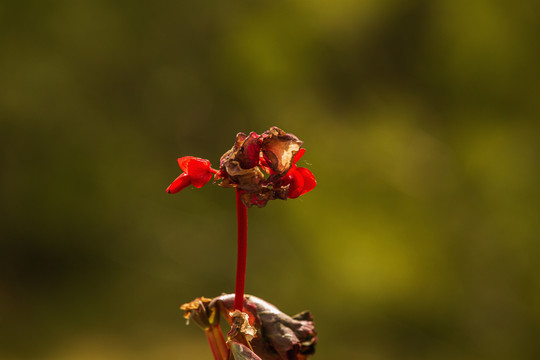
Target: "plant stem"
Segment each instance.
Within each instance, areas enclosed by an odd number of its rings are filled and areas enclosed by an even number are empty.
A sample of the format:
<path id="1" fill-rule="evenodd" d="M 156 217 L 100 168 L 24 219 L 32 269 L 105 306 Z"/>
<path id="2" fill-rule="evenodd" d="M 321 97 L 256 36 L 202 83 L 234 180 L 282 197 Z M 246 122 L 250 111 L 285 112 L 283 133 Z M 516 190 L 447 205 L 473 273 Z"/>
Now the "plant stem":
<path id="1" fill-rule="evenodd" d="M 221 359 L 228 360 L 229 358 L 229 349 L 224 338 L 222 331 L 220 326 L 214 326 L 211 331 L 213 332 L 214 337 L 216 341 L 216 345 L 218 353 L 220 354 Z"/>
<path id="2" fill-rule="evenodd" d="M 212 352 L 213 356 L 215 360 L 222 360 L 223 358 L 220 353 L 216 342 L 215 335 L 210 328 L 209 330 L 205 330 L 205 333 Z"/>
<path id="3" fill-rule="evenodd" d="M 238 235 L 237 256 L 237 266 L 236 277 L 235 292 L 234 309 L 236 310 L 243 311 L 243 305 L 245 282 L 246 267 L 247 247 L 247 208 L 242 202 L 240 196 L 241 194 L 237 187 L 236 190 L 237 226 Z"/>
<path id="4" fill-rule="evenodd" d="M 218 323 L 209 327 L 204 330 L 212 352 L 214 360 L 229 360 L 229 349 L 227 344 L 225 340 L 220 326 L 218 321 Z"/>

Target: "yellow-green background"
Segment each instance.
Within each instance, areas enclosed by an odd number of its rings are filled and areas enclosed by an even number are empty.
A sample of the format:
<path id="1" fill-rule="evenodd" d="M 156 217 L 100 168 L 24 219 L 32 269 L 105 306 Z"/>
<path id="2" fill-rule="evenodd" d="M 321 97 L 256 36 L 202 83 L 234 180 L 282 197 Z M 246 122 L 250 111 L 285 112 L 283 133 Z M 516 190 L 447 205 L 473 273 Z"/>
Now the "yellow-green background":
<path id="1" fill-rule="evenodd" d="M 214 296 L 234 288 L 235 256 L 235 192 L 209 184 L 202 189 L 188 189 L 173 197 L 163 191 L 180 172 L 175 158 L 189 154 L 210 159 L 216 167 L 221 154 L 230 148 L 238 131 L 264 131 L 274 124 L 303 139 L 307 152 L 300 165 L 309 167 L 317 177 L 318 188 L 297 200 L 271 202 L 265 209 L 250 209 L 247 292 L 263 297 L 290 314 L 309 308 L 314 313 L 320 341 L 315 359 L 540 359 L 540 224 L 539 220 L 540 2 L 533 1 L 473 0 L 430 0 L 152 1 L 5 1 L 0 6 L 0 359 L 153 359 L 211 359 L 203 333 L 194 326 L 186 327 L 177 306 L 197 296 Z"/>

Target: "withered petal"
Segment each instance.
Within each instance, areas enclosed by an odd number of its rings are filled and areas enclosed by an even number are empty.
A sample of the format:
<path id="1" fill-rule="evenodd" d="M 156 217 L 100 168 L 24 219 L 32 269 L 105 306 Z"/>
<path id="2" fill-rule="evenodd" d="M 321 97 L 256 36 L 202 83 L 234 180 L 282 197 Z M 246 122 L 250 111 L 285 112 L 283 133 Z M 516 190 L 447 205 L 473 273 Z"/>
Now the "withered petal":
<path id="1" fill-rule="evenodd" d="M 248 137 L 244 140 L 239 149 L 236 155 L 236 159 L 241 167 L 244 169 L 250 169 L 258 165 L 260 149 L 261 145 L 259 139 L 259 135 L 254 132 L 251 132 Z"/>
<path id="2" fill-rule="evenodd" d="M 293 160 L 295 155 L 300 149 L 303 143 L 295 135 L 287 133 L 276 127 L 272 127 L 261 135 L 262 141 L 261 150 L 266 161 L 270 169 L 281 175 L 286 174 L 293 164 Z"/>
<path id="3" fill-rule="evenodd" d="M 239 149 L 241 145 L 246 138 L 248 136 L 244 133 L 240 132 L 236 135 L 236 139 L 234 144 L 232 148 L 223 154 L 221 158 L 220 159 L 220 168 L 223 169 L 224 167 L 224 163 L 229 160 L 230 160 Z"/>
<path id="4" fill-rule="evenodd" d="M 259 188 L 260 182 L 264 179 L 264 175 L 258 166 L 259 161 L 260 147 L 259 135 L 252 131 L 248 136 L 243 133 L 237 134 L 237 138 L 233 147 L 220 158 L 220 178 L 228 179 L 228 181 L 222 181 L 221 185 L 225 187 L 237 185 L 241 190 L 253 191 Z"/>
<path id="5" fill-rule="evenodd" d="M 241 194 L 241 199 L 244 205 L 248 207 L 252 207 L 254 205 L 260 208 L 265 206 L 268 201 L 277 199 L 286 200 L 287 196 L 287 188 L 285 187 L 267 188 L 269 187 L 260 187 L 251 192 L 248 191 Z"/>

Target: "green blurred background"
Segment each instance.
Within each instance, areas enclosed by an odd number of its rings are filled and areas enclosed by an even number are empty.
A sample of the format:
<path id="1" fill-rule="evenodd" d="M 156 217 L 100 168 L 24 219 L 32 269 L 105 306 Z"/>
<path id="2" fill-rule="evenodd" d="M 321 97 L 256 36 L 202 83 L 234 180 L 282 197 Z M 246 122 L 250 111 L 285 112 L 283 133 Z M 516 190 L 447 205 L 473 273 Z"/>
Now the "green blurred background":
<path id="1" fill-rule="evenodd" d="M 540 3 L 533 1 L 394 0 L 190 1 L 5 1 L 0 5 L 0 359 L 211 359 L 204 335 L 196 326 L 186 327 L 177 306 L 197 296 L 213 296 L 233 290 L 235 266 L 235 192 L 210 185 L 168 197 L 164 190 L 180 172 L 175 158 L 189 154 L 210 159 L 214 164 L 232 146 L 236 132 L 262 132 L 274 124 L 300 137 L 308 150 L 301 162 L 315 173 L 319 187 L 297 200 L 271 202 L 265 209 L 250 209 L 247 292 L 263 297 L 291 315 L 307 308 L 314 313 L 320 338 L 316 359 L 540 359 L 539 165 L 540 65 Z"/>

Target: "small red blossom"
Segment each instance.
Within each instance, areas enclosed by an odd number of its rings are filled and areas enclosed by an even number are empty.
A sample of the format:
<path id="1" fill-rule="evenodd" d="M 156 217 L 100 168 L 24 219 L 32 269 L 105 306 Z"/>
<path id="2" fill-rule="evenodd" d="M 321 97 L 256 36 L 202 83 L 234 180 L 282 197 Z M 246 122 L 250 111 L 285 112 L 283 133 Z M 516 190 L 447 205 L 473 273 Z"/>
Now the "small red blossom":
<path id="1" fill-rule="evenodd" d="M 281 186 L 289 186 L 288 190 L 287 197 L 293 199 L 298 197 L 312 190 L 316 185 L 316 181 L 314 176 L 308 168 L 300 167 L 295 166 L 297 162 L 304 154 L 306 149 L 300 149 L 296 154 L 293 159 L 293 163 L 289 171 L 278 181 Z"/>
<path id="2" fill-rule="evenodd" d="M 183 172 L 180 176 L 176 178 L 166 190 L 167 193 L 174 194 L 189 186 L 190 184 L 197 188 L 203 187 L 212 177 L 217 171 L 211 168 L 211 164 L 209 160 L 198 158 L 191 156 L 186 156 L 178 159 L 178 163 Z"/>

